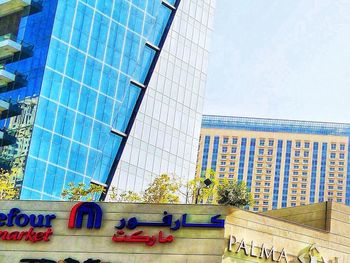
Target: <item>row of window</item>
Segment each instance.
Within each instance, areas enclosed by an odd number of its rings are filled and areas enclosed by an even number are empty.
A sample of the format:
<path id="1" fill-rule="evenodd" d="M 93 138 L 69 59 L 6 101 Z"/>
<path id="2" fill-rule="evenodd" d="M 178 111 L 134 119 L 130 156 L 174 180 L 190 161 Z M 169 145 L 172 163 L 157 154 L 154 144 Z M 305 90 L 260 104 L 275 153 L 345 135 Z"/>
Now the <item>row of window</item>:
<path id="1" fill-rule="evenodd" d="M 231 154 L 236 154 L 237 152 L 237 147 L 231 147 L 231 152 L 230 150 Z M 223 146 L 222 149 L 222 153 L 228 153 L 228 147 L 227 146 Z"/>
<path id="2" fill-rule="evenodd" d="M 299 170 L 301 166 L 297 165 L 294 165 L 293 168 L 295 170 Z M 309 168 L 309 166 L 305 165 L 303 165 L 302 168 L 304 170 L 308 170 Z"/>
<path id="3" fill-rule="evenodd" d="M 295 148 L 301 148 L 302 142 L 300 141 L 296 141 L 295 144 Z M 304 142 L 304 148 L 310 148 L 310 142 Z"/>
<path id="4" fill-rule="evenodd" d="M 331 150 L 337 150 L 337 144 L 336 143 L 332 143 L 331 146 Z M 339 146 L 339 150 L 344 151 L 345 149 L 345 144 L 340 144 Z"/>
<path id="5" fill-rule="evenodd" d="M 309 151 L 305 151 L 295 150 L 294 153 L 294 157 L 299 157 L 304 156 L 302 157 L 307 158 L 310 156 L 310 152 Z M 267 149 L 267 151 L 266 152 L 264 148 L 259 148 L 258 150 L 258 154 L 259 156 L 267 154 L 268 156 L 272 156 L 273 154 L 273 149 Z M 236 154 L 237 152 L 237 147 L 231 147 L 230 149 L 230 153 L 232 154 Z M 228 153 L 229 147 L 225 146 L 223 146 L 222 149 L 222 153 Z M 333 152 L 329 154 L 331 159 L 335 159 L 336 157 L 336 153 Z M 345 159 L 345 153 L 339 153 L 339 159 Z"/>
<path id="6" fill-rule="evenodd" d="M 221 166 L 226 166 L 228 163 L 230 166 L 234 166 L 237 164 L 233 161 L 230 162 L 222 161 L 220 163 Z"/>
<path id="7" fill-rule="evenodd" d="M 265 187 L 269 187 L 271 185 L 270 182 L 265 182 L 264 185 Z M 255 186 L 261 186 L 261 182 L 257 182 L 256 181 Z"/>
<path id="8" fill-rule="evenodd" d="M 335 162 L 335 161 L 330 161 L 329 165 L 330 163 L 330 166 L 334 166 L 338 164 Z M 344 166 L 344 162 L 343 161 L 339 161 L 338 163 L 339 166 Z"/>
<path id="9" fill-rule="evenodd" d="M 260 197 L 261 199 L 260 194 L 255 194 L 254 197 L 254 199 L 260 199 Z M 268 195 L 263 195 L 263 199 L 269 199 L 270 196 Z"/>
<path id="10" fill-rule="evenodd" d="M 271 180 L 271 176 L 266 176 L 265 179 L 266 180 L 268 181 Z M 260 180 L 263 178 L 260 176 L 256 176 L 255 180 L 256 178 L 256 180 Z"/>
<path id="11" fill-rule="evenodd" d="M 333 185 L 329 185 L 328 188 L 330 190 L 343 190 L 343 186 L 339 185 L 338 185 L 335 189 Z"/>
<path id="12" fill-rule="evenodd" d="M 253 210 L 254 212 L 258 212 L 259 211 L 259 207 L 254 207 Z M 267 207 L 263 207 L 262 210 L 264 212 L 265 212 L 269 209 Z"/>
<path id="13" fill-rule="evenodd" d="M 234 137 L 235 138 L 231 138 L 231 139 L 231 143 L 235 145 L 238 143 L 238 138 Z M 228 144 L 230 139 L 230 138 L 226 137 L 224 137 L 223 140 L 223 144 Z"/>
<path id="14" fill-rule="evenodd" d="M 343 193 L 341 192 L 336 192 L 336 196 L 338 197 L 342 197 L 343 195 Z M 329 196 L 334 196 L 335 193 L 334 192 L 330 192 L 329 190 L 328 195 Z"/>
<path id="15" fill-rule="evenodd" d="M 262 192 L 266 193 L 269 193 L 270 191 L 270 189 L 268 188 L 263 189 L 264 191 Z M 255 191 L 255 193 L 260 193 L 261 191 L 261 189 L 260 188 L 256 188 Z"/>
<path id="16" fill-rule="evenodd" d="M 297 184 L 294 183 L 301 181 L 299 182 L 305 183 L 307 182 L 307 178 L 293 177 L 291 179 L 293 183 L 292 186 L 292 188 L 297 188 Z M 341 185 L 345 182 L 343 180 L 339 180 L 329 179 L 328 182 L 330 184 L 337 184 Z M 258 187 L 262 185 L 260 181 L 262 180 L 262 176 L 256 176 L 255 181 L 256 179 L 255 186 L 259 186 Z M 220 173 L 218 177 L 222 179 L 225 178 L 225 174 L 224 173 Z M 271 181 L 271 176 L 265 176 L 265 181 Z M 270 182 L 264 182 L 264 186 L 267 187 L 271 186 Z M 234 174 L 230 173 L 232 174 L 228 174 L 228 178 L 231 179 L 235 178 L 234 177 Z M 342 186 L 338 186 L 337 190 L 342 190 L 343 188 Z M 333 186 L 328 186 L 328 189 L 334 189 Z M 306 185 L 303 184 L 301 187 L 306 189 Z M 234 169 L 230 169 L 230 172 L 234 172 Z M 225 172 L 225 171 L 220 169 L 220 172 Z M 340 178 L 342 178 L 343 175 L 342 174 Z"/>
<path id="17" fill-rule="evenodd" d="M 301 190 L 300 193 L 301 195 L 305 195 L 306 194 L 306 190 Z M 296 194 L 299 192 L 296 190 L 292 190 L 291 194 L 294 195 L 292 194 Z"/>
<path id="18" fill-rule="evenodd" d="M 259 139 L 258 142 L 258 146 L 262 146 L 260 147 L 266 146 L 273 147 L 274 145 L 275 140 L 273 139 Z M 231 141 L 231 144 L 237 145 L 238 142 L 238 138 L 236 137 L 231 137 L 233 138 L 228 137 L 224 137 L 223 140 L 223 144 L 229 144 Z M 338 143 L 331 143 L 331 150 L 335 150 L 340 149 L 338 150 L 344 151 L 346 146 L 344 143 L 336 144 Z M 303 148 L 309 149 L 311 144 L 308 141 L 304 141 L 306 142 L 303 142 Z M 302 146 L 302 142 L 300 141 L 295 141 L 295 148 L 301 148 Z"/>
<path id="19" fill-rule="evenodd" d="M 292 180 L 294 182 L 298 182 L 299 181 L 299 177 L 293 177 Z M 307 178 L 301 178 L 302 183 L 303 182 L 307 182 Z"/>
<path id="20" fill-rule="evenodd" d="M 339 178 L 343 178 L 344 176 L 344 174 L 342 173 L 338 173 L 337 176 Z M 329 173 L 328 177 L 329 176 L 331 178 L 335 177 L 335 174 L 333 173 Z"/>
<path id="21" fill-rule="evenodd" d="M 330 159 L 336 159 L 336 153 L 332 152 L 331 154 L 330 152 Z M 343 160 L 344 158 L 345 160 L 345 153 L 339 153 L 339 159 Z"/>
<path id="22" fill-rule="evenodd" d="M 303 164 L 308 164 L 309 162 L 309 160 L 307 159 L 303 159 Z M 300 163 L 300 159 L 294 159 L 293 161 L 294 163 L 298 163 L 299 164 Z"/>
<path id="23" fill-rule="evenodd" d="M 219 176 L 220 179 L 224 179 L 225 178 L 225 174 L 220 173 Z M 229 174 L 228 177 L 228 179 L 234 179 L 234 174 Z"/>
<path id="24" fill-rule="evenodd" d="M 229 156 L 225 155 L 222 155 L 221 158 L 223 160 L 227 160 L 228 158 L 227 157 Z M 236 160 L 236 156 L 235 155 L 231 155 L 229 159 L 234 160 Z"/>
<path id="25" fill-rule="evenodd" d="M 310 168 L 309 166 L 305 165 L 302 166 L 298 165 L 293 165 L 293 170 L 300 170 L 300 169 L 305 170 L 309 170 Z M 221 161 L 220 164 L 221 166 L 225 166 L 228 164 L 231 166 L 235 166 L 236 164 L 235 162 L 231 161 L 232 162 Z M 264 167 L 263 163 L 256 163 L 256 167 L 259 168 L 263 168 Z M 344 172 L 346 168 L 342 167 L 338 167 L 337 171 L 340 172 Z M 272 168 L 273 165 L 271 163 L 267 163 L 266 165 L 265 163 L 265 168 Z M 337 168 L 333 167 L 329 167 L 329 171 L 331 172 L 335 172 Z M 261 175 L 262 171 L 263 170 L 259 169 L 258 169 L 256 173 Z M 294 171 L 293 174 L 293 175 L 297 175 L 300 173 L 296 171 Z M 307 172 L 303 172 L 303 175 L 307 176 Z M 344 164 L 344 162 L 340 162 L 340 165 L 343 166 Z M 270 172 L 272 171 L 267 171 L 268 174 L 272 173 Z M 332 165 L 334 165 L 335 162 L 330 162 L 333 163 Z M 219 171 L 223 171 L 225 170 L 221 170 Z M 226 158 L 223 159 L 226 160 Z M 235 159 L 237 158 L 232 158 Z"/>
<path id="26" fill-rule="evenodd" d="M 225 172 L 226 170 L 226 168 L 224 167 L 220 167 L 219 171 L 221 172 Z M 231 167 L 227 170 L 230 172 L 234 172 L 235 170 L 235 168 Z"/>
<path id="27" fill-rule="evenodd" d="M 331 150 L 335 150 L 340 149 L 338 150 L 344 151 L 345 149 L 345 144 L 343 143 L 339 144 L 333 143 L 331 143 Z M 302 142 L 300 141 L 296 141 L 295 144 L 295 148 L 301 148 Z M 304 148 L 308 149 L 309 147 L 310 149 L 310 142 L 304 142 Z"/>
<path id="28" fill-rule="evenodd" d="M 294 153 L 294 157 L 301 157 L 301 151 L 300 150 L 296 150 Z M 310 152 L 308 151 L 304 151 L 303 153 L 303 157 L 306 158 L 308 158 L 310 154 Z"/>
<path id="29" fill-rule="evenodd" d="M 329 179 L 328 183 L 330 184 L 334 184 L 335 182 L 335 180 L 333 179 Z M 339 184 L 343 184 L 343 180 L 339 180 L 339 178 L 336 182 Z"/>

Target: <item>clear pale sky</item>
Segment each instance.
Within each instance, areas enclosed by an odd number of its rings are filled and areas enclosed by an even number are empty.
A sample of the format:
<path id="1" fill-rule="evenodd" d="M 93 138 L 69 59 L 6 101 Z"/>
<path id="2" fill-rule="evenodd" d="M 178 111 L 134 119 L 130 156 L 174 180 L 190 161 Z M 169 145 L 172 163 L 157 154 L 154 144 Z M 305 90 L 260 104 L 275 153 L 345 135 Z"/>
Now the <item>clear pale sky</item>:
<path id="1" fill-rule="evenodd" d="M 342 122 L 350 123 L 350 0 L 217 0 L 217 4 L 214 34 L 213 32 L 208 74 L 208 83 L 204 108 L 204 114 L 210 114 L 308 120 Z"/>

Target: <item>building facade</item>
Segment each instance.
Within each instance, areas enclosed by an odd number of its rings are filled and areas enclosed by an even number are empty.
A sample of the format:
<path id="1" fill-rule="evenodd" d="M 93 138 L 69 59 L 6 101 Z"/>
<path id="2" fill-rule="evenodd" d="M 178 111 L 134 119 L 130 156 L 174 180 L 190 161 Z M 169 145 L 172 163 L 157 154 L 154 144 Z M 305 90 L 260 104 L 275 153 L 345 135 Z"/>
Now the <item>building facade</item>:
<path id="1" fill-rule="evenodd" d="M 108 187 L 111 182 L 133 124 L 180 1 L 176 0 L 161 1 L 161 0 L 134 1 L 124 0 L 5 0 L 0 2 L 0 100 L 1 126 L 0 137 L 1 165 L 3 169 L 10 170 L 16 179 L 17 186 L 21 188 L 21 199 L 60 199 L 61 192 L 69 182 L 94 183 Z"/>
<path id="2" fill-rule="evenodd" d="M 4 222 L 0 233 L 0 262 L 5 263 L 116 263 L 143 262 L 178 263 L 182 262 L 195 263 L 205 262 L 212 263 L 265 263 L 269 262 L 290 263 L 350 263 L 350 227 L 349 222 L 350 208 L 342 204 L 328 202 L 299 207 L 275 210 L 270 213 L 255 213 L 231 207 L 203 205 L 169 205 L 112 203 L 23 201 L 16 202 L 1 202 L 1 217 Z M 46 218 L 40 221 L 24 220 L 29 217 L 37 219 L 42 216 Z"/>
<path id="3" fill-rule="evenodd" d="M 254 197 L 254 204 L 249 208 L 254 211 L 261 211 L 316 203 L 326 201 L 332 201 L 349 205 L 350 201 L 349 148 L 350 124 L 267 119 L 263 119 L 236 117 L 214 116 L 207 115 L 203 117 L 196 176 L 205 176 L 209 169 L 215 171 L 218 178 L 231 180 L 244 181 Z"/>
<path id="4" fill-rule="evenodd" d="M 185 181 L 195 174 L 197 152 L 202 114 L 202 108 L 206 83 L 210 36 L 213 29 L 213 24 L 215 1 L 211 0 L 187 0 L 181 2 L 178 9 L 161 54 L 143 101 L 124 151 L 114 179 L 112 185 L 120 191 L 132 190 L 138 192 L 144 190 L 153 179 L 162 173 L 173 174 Z"/>

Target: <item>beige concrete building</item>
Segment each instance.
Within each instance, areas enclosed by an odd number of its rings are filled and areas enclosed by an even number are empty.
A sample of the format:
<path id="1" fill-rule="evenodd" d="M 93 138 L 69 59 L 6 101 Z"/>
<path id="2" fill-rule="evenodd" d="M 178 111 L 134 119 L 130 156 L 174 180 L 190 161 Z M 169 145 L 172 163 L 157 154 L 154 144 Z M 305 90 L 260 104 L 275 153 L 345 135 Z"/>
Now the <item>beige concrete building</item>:
<path id="1" fill-rule="evenodd" d="M 261 214 L 228 207 L 200 205 L 160 205 L 109 203 L 87 203 L 22 201 L 8 202 L 2 201 L 0 215 L 0 263 L 141 263 L 157 262 L 162 263 L 197 263 L 201 262 L 212 263 L 220 262 L 231 263 L 273 262 L 306 263 L 350 263 L 350 207 L 336 203 L 323 203 L 299 207 L 276 210 Z"/>
<path id="2" fill-rule="evenodd" d="M 206 176 L 207 170 L 214 170 L 219 179 L 226 178 L 230 180 L 245 181 L 251 190 L 254 199 L 254 203 L 250 210 L 255 211 L 265 211 L 273 209 L 317 203 L 329 200 L 350 205 L 350 179 L 348 175 L 349 167 L 349 147 L 350 125 L 346 124 L 282 120 L 262 119 L 215 116 L 204 116 L 202 126 L 198 157 L 197 176 Z"/>

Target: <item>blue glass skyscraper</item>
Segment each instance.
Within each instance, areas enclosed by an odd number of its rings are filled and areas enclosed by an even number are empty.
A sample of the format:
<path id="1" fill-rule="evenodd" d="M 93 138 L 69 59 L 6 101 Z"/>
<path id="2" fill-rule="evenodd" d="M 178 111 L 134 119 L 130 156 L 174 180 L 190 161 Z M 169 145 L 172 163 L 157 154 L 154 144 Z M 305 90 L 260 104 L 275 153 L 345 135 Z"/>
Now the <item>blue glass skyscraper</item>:
<path id="1" fill-rule="evenodd" d="M 0 68 L 1 154 L 1 168 L 11 171 L 21 192 L 21 199 L 60 199 L 60 194 L 69 182 L 94 183 L 109 186 L 119 159 L 156 63 L 178 5 L 180 1 L 138 0 L 6 0 L 0 2 Z"/>

